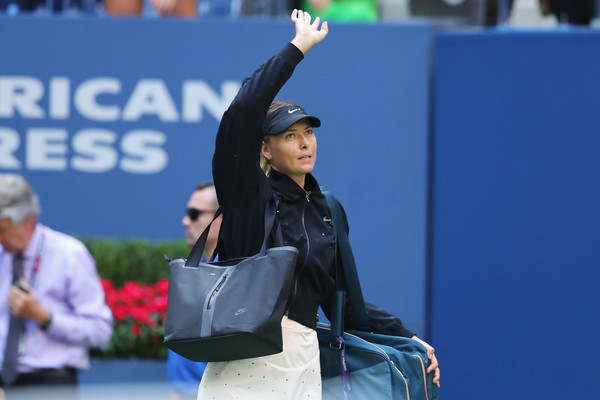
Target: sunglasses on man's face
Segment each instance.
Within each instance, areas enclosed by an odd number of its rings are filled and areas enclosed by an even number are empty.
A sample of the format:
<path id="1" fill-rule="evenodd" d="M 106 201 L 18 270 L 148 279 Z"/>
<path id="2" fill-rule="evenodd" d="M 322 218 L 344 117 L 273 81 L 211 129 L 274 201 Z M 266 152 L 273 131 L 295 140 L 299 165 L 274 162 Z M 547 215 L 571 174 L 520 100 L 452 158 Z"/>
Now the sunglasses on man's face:
<path id="1" fill-rule="evenodd" d="M 202 214 L 207 213 L 213 213 L 216 211 L 212 210 L 202 210 L 195 208 L 189 208 L 186 210 L 186 214 L 190 219 L 192 221 L 196 221 Z"/>

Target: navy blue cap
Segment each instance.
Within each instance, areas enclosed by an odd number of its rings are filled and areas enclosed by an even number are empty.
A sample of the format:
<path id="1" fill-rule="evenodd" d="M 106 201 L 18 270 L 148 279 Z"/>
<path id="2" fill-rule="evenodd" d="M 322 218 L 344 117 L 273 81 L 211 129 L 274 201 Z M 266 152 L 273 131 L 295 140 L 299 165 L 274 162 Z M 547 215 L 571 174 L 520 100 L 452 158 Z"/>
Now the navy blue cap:
<path id="1" fill-rule="evenodd" d="M 291 105 L 283 107 L 275 111 L 270 116 L 266 118 L 263 124 L 263 129 L 264 135 L 276 135 L 281 133 L 301 119 L 307 119 L 309 124 L 313 127 L 320 127 L 321 123 L 319 119 L 313 116 L 309 116 L 301 107 Z"/>

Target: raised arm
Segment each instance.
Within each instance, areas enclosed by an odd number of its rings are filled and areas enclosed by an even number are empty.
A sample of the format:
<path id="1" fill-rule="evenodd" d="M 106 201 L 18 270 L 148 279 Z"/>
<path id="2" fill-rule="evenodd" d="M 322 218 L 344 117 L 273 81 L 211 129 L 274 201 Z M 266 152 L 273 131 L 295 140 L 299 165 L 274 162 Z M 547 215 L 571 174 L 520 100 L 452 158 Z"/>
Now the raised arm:
<path id="1" fill-rule="evenodd" d="M 319 29 L 319 18 L 311 23 L 310 14 L 295 10 L 291 16 L 296 32 L 294 39 L 279 52 L 264 63 L 245 81 L 228 109 L 223 116 L 217 135 L 213 160 L 213 177 L 221 207 L 243 207 L 255 193 L 260 175 L 259 158 L 263 135 L 262 125 L 269 107 L 279 91 L 291 76 L 296 66 L 310 48 L 324 39 L 328 31 L 327 23 L 323 23 Z"/>

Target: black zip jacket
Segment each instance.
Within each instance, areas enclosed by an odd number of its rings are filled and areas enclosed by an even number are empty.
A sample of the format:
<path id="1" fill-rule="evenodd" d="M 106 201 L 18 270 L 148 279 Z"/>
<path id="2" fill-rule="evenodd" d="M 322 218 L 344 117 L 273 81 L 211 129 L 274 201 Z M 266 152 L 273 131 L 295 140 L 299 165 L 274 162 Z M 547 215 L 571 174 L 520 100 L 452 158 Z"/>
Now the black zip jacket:
<path id="1" fill-rule="evenodd" d="M 303 58 L 303 53 L 290 43 L 280 52 L 268 60 L 244 81 L 240 90 L 222 118 L 218 131 L 213 159 L 213 177 L 218 198 L 223 214 L 217 249 L 220 260 L 250 256 L 259 252 L 264 238 L 264 223 L 265 209 L 275 194 L 278 199 L 277 217 L 285 245 L 294 244 L 301 236 L 308 240 L 300 249 L 297 262 L 295 282 L 288 312 L 289 318 L 314 329 L 316 325 L 318 307 L 321 306 L 329 318 L 333 293 L 336 289 L 336 278 L 341 279 L 337 286 L 344 288 L 343 276 L 339 277 L 336 271 L 335 240 L 329 208 L 317 182 L 311 174 L 307 174 L 304 190 L 286 175 L 273 171 L 270 178 L 266 177 L 259 164 L 263 134 L 262 125 L 269 106 L 281 88 L 291 76 L 296 66 Z M 410 337 L 415 334 L 407 329 L 398 318 L 370 304 L 365 303 L 372 332 Z M 345 324 L 348 329 L 358 328 L 354 322 L 351 305 L 346 306 Z"/>

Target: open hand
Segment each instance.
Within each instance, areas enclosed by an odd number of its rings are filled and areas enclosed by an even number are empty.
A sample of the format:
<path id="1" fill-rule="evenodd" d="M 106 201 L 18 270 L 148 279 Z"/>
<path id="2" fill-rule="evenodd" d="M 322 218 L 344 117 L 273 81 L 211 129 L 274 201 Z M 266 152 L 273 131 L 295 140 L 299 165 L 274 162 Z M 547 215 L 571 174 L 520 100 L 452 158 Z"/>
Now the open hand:
<path id="1" fill-rule="evenodd" d="M 291 20 L 295 25 L 296 35 L 291 42 L 293 44 L 304 54 L 314 45 L 322 41 L 328 33 L 328 24 L 325 20 L 321 25 L 319 29 L 320 19 L 318 16 L 311 24 L 311 18 L 309 13 L 294 9 L 291 15 Z"/>

